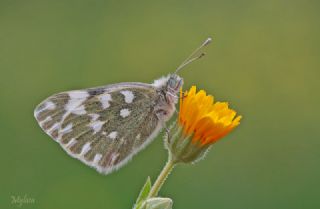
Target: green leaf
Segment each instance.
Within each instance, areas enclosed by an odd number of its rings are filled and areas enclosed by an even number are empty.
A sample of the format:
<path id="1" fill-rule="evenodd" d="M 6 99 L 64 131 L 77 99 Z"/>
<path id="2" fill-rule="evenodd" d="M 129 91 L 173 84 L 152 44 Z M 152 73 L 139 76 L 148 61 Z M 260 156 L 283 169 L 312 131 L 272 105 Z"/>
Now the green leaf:
<path id="1" fill-rule="evenodd" d="M 151 188 L 151 182 L 150 177 L 148 177 L 145 184 L 144 185 L 140 192 L 135 204 L 134 209 L 139 209 L 143 201 L 147 198 Z"/>

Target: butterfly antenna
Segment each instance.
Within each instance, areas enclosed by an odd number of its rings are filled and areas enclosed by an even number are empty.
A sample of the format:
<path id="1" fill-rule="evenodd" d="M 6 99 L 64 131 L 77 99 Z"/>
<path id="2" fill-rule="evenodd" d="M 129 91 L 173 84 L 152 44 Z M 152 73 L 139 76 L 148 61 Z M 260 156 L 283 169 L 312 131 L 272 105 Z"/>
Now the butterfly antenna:
<path id="1" fill-rule="evenodd" d="M 212 38 L 209 37 L 194 51 L 187 57 L 187 59 L 182 62 L 177 68 L 174 74 L 176 74 L 183 68 L 194 61 L 199 59 L 203 57 L 205 54 L 202 50 L 203 48 L 211 43 L 212 39 Z"/>

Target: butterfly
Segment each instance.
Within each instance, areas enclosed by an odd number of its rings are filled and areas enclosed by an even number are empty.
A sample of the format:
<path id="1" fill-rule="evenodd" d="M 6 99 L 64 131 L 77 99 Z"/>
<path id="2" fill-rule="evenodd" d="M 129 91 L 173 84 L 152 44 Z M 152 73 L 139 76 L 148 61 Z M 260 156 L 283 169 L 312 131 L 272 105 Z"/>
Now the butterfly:
<path id="1" fill-rule="evenodd" d="M 176 73 L 181 69 L 188 64 L 204 55 L 204 52 L 195 57 L 202 48 L 210 43 L 212 39 L 208 38 L 205 42 L 188 57 L 177 69 L 174 73 L 156 80 L 151 84 L 135 82 L 129 82 L 113 84 L 104 86 L 79 90 L 68 91 L 52 95 L 39 104 L 34 111 L 34 116 L 42 130 L 58 143 L 71 156 L 94 168 L 99 172 L 103 174 L 108 174 L 124 165 L 137 153 L 149 144 L 158 134 L 175 112 L 175 106 L 178 100 L 178 94 L 183 84 L 183 79 Z"/>

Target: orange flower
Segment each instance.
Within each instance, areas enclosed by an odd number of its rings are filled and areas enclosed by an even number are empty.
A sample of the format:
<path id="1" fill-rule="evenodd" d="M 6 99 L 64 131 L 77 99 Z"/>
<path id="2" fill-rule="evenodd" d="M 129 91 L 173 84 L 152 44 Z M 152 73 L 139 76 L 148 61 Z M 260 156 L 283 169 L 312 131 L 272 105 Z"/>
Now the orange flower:
<path id="1" fill-rule="evenodd" d="M 180 110 L 179 115 L 178 122 L 183 128 L 183 134 L 188 136 L 189 135 L 193 135 L 192 140 L 193 143 L 199 143 L 199 141 L 201 145 L 207 145 L 211 144 L 215 142 L 227 134 L 240 124 L 241 115 L 236 117 L 236 112 L 228 107 L 228 103 L 224 102 L 214 102 L 214 97 L 210 95 L 206 95 L 206 93 L 203 89 L 196 93 L 196 87 L 192 86 L 189 91 L 186 91 L 183 95 L 181 90 L 180 97 Z"/>
<path id="2" fill-rule="evenodd" d="M 215 142 L 232 131 L 232 130 L 239 125 L 241 116 L 237 116 L 236 112 L 228 107 L 228 104 L 224 102 L 214 102 L 213 96 L 209 95 L 203 90 L 196 92 L 196 87 L 192 86 L 189 91 L 186 91 L 183 95 L 181 89 L 180 96 L 180 108 L 178 120 L 170 129 L 172 134 L 169 134 L 165 141 L 165 144 L 168 150 L 171 161 L 175 163 L 193 163 L 203 159 L 207 151 L 211 146 Z"/>

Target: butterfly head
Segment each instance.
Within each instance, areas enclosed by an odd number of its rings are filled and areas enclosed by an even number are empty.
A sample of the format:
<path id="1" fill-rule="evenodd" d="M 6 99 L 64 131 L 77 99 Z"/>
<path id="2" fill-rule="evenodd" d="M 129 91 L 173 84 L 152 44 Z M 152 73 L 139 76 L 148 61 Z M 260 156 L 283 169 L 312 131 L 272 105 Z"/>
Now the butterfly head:
<path id="1" fill-rule="evenodd" d="M 176 104 L 178 100 L 178 94 L 183 84 L 183 78 L 182 78 L 176 74 L 171 74 L 167 76 L 154 81 L 153 85 L 161 92 L 163 93 L 166 99 L 166 101 L 170 103 L 171 104 Z"/>
<path id="2" fill-rule="evenodd" d="M 168 76 L 168 80 L 167 80 L 165 88 L 166 96 L 166 97 L 168 101 L 173 103 L 177 103 L 178 99 L 178 94 L 183 84 L 183 78 L 182 78 L 176 74 L 172 74 Z"/>
<path id="3" fill-rule="evenodd" d="M 181 87 L 182 87 L 183 83 L 183 78 L 182 78 L 179 76 L 175 74 L 171 74 L 169 77 L 169 78 L 166 85 L 167 91 L 175 95 L 179 92 Z"/>

